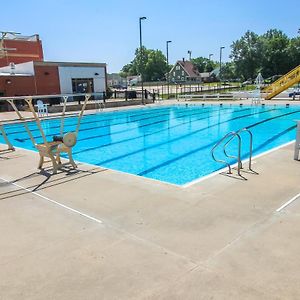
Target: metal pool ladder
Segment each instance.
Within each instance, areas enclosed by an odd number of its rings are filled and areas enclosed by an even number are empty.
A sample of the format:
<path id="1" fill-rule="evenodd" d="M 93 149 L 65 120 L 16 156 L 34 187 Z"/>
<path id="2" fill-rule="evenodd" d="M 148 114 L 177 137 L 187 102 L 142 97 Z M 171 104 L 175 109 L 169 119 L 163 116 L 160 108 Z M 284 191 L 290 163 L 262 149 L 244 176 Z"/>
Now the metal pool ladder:
<path id="1" fill-rule="evenodd" d="M 223 144 L 223 152 L 226 158 L 233 158 L 237 160 L 237 171 L 239 176 L 244 178 L 241 174 L 241 169 L 243 169 L 243 165 L 241 159 L 242 140 L 241 135 L 245 132 L 249 134 L 249 152 L 248 169 L 252 172 L 256 174 L 258 174 L 252 169 L 252 165 L 253 143 L 253 135 L 252 133 L 249 129 L 245 128 L 240 129 L 240 130 L 227 133 L 222 139 L 218 141 L 212 149 L 211 152 L 212 158 L 217 162 L 224 164 L 228 167 L 228 174 L 232 174 L 232 168 L 229 162 L 225 160 L 216 158 L 215 151 L 219 146 Z M 226 150 L 227 146 L 236 138 L 238 139 L 238 149 L 237 154 L 236 156 L 228 154 Z"/>

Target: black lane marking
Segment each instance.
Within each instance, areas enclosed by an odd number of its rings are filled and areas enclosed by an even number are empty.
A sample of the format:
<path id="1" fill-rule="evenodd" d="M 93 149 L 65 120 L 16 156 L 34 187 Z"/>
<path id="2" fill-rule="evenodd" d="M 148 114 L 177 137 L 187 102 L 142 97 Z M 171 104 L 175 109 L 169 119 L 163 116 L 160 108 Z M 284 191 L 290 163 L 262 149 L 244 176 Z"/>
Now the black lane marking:
<path id="1" fill-rule="evenodd" d="M 196 122 L 203 120 L 205 120 L 208 118 L 207 116 L 203 118 L 198 118 L 194 120 L 190 121 L 183 122 L 179 124 L 166 128 L 146 134 L 131 138 L 121 140 L 116 142 L 100 145 L 93 147 L 80 150 L 76 152 L 73 152 L 73 154 L 77 154 L 82 152 L 82 151 L 86 152 L 87 151 L 92 151 L 101 148 L 118 144 L 134 140 L 139 139 L 141 139 L 147 136 L 153 135 L 158 133 L 172 129 L 178 127 L 191 123 Z M 250 110 L 250 108 L 246 109 L 236 111 L 232 111 L 227 113 L 223 113 L 223 115 L 226 114 L 230 114 L 248 110 Z M 219 113 L 219 110 L 214 110 L 213 112 Z"/>
<path id="2" fill-rule="evenodd" d="M 136 116 L 150 115 L 154 113 L 154 111 L 152 112 L 149 111 L 149 112 L 141 114 L 135 113 L 135 114 L 122 117 L 121 119 L 130 118 Z M 26 130 L 21 130 L 23 131 L 16 131 L 8 132 L 7 135 L 9 135 L 19 133 L 26 133 Z M 108 121 L 115 120 L 115 118 L 106 118 L 104 119 L 100 119 L 96 121 L 97 122 Z M 75 122 L 71 124 L 65 124 L 64 128 L 65 127 L 69 127 L 72 126 L 77 125 L 77 122 Z M 162 109 L 163 108 L 159 109 L 155 109 L 154 108 L 155 112 L 159 110 L 159 111 L 163 110 L 164 111 L 171 110 L 171 108 L 166 108 Z M 87 124 L 94 123 L 96 122 L 94 121 L 84 121 L 80 123 L 83 124 Z M 58 116 L 57 118 L 54 118 L 50 120 L 43 120 L 43 122 L 45 122 L 53 120 L 60 120 L 61 117 Z M 91 115 L 86 115 L 83 117 L 87 118 L 91 116 L 95 116 L 97 114 L 89 114 Z M 31 129 L 30 128 L 31 132 L 39 131 L 39 129 L 37 128 L 35 129 Z M 30 121 L 27 123 L 33 123 L 31 127 L 34 126 L 35 126 L 35 121 Z M 53 129 L 56 128 L 60 128 L 60 126 L 54 126 L 49 128 Z M 67 120 L 70 118 L 78 118 L 75 116 L 71 116 L 73 117 L 69 117 L 65 120 Z M 24 127 L 20 125 L 24 124 L 22 123 L 15 123 L 19 126 Z M 124 122 L 119 124 L 115 124 L 113 125 L 118 125 L 127 123 L 128 122 Z M 123 116 L 126 113 L 122 113 Z M 107 113 L 110 114 L 110 113 L 111 112 Z"/>
<path id="3" fill-rule="evenodd" d="M 146 174 L 156 170 L 157 169 L 165 166 L 171 163 L 187 156 L 195 153 L 199 151 L 203 150 L 216 144 L 217 141 L 214 141 L 214 142 L 191 151 L 187 153 L 183 154 L 178 157 L 174 158 L 149 169 L 139 173 L 138 175 L 142 176 Z M 277 118 L 284 117 L 284 116 L 300 112 L 300 110 L 298 111 L 292 112 L 278 116 L 266 119 L 262 121 L 253 124 L 247 127 L 253 128 L 251 127 L 253 127 L 269 121 L 271 121 Z M 281 135 L 297 127 L 295 125 L 283 131 L 282 134 L 278 134 L 274 136 L 275 139 L 279 137 Z M 257 151 L 257 148 L 259 149 L 264 146 L 266 142 L 262 144 L 263 145 L 256 148 L 252 152 Z M 243 157 L 245 157 L 245 153 Z"/>
<path id="4" fill-rule="evenodd" d="M 125 154 L 103 161 L 99 163 L 95 164 L 100 166 L 107 163 L 124 158 L 151 149 L 167 144 L 172 143 L 203 131 L 209 128 L 210 128 L 224 124 L 230 121 L 231 121 L 254 115 L 256 115 L 276 110 L 278 109 L 272 109 L 270 110 L 266 110 L 262 112 L 257 113 L 253 113 L 229 119 L 225 121 L 200 129 L 185 135 L 179 137 L 172 140 L 168 140 L 168 141 L 157 144 L 144 148 Z M 83 152 L 89 151 L 89 148 L 88 150 L 84 149 Z M 96 148 L 100 148 L 102 147 L 98 147 Z M 95 149 L 90 149 L 93 150 Z"/>
<path id="5" fill-rule="evenodd" d="M 212 111 L 221 111 L 219 110 L 208 110 L 206 109 L 205 111 L 201 110 L 200 112 L 196 112 L 192 114 L 189 114 L 184 111 L 185 112 L 177 112 L 184 115 L 171 118 L 170 119 L 154 122 L 139 126 L 139 128 L 149 126 L 160 123 L 166 122 L 169 120 L 173 120 L 185 117 L 196 115 L 204 114 L 208 113 Z M 78 141 L 88 140 L 90 139 L 107 136 L 129 131 L 136 130 L 136 128 L 132 128 L 130 129 L 126 129 L 114 132 L 114 133 L 103 134 L 99 135 L 82 138 L 78 139 Z M 147 119 L 151 119 L 165 116 L 169 116 L 169 114 L 159 114 L 159 115 L 147 118 L 139 119 L 140 120 L 130 121 L 132 122 L 136 122 L 143 121 Z M 104 128 L 107 127 L 111 128 L 113 126 L 120 125 L 126 123 L 121 123 L 117 124 L 112 124 L 97 127 L 96 129 Z M 86 131 L 95 130 L 95 127 L 91 127 L 93 128 L 80 129 L 80 132 Z M 61 133 L 52 133 L 51 135 L 47 133 L 46 137 L 51 137 L 54 135 L 58 135 Z M 225 110 L 232 110 L 232 108 L 223 108 L 222 111 Z M 37 139 L 42 137 L 41 136 L 36 136 L 33 138 Z M 24 138 L 23 141 L 29 140 L 31 138 Z"/>

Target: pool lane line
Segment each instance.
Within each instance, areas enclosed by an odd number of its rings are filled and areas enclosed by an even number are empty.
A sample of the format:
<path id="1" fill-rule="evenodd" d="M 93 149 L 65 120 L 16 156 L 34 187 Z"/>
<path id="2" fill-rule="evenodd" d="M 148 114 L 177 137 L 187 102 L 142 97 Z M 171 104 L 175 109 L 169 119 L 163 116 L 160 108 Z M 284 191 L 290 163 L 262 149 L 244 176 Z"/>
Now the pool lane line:
<path id="1" fill-rule="evenodd" d="M 296 125 L 294 125 L 290 127 L 275 135 L 253 149 L 253 152 L 258 151 L 265 146 L 278 138 L 287 133 L 293 130 L 298 126 Z M 247 152 L 247 153 L 242 156 L 245 156 L 250 153 Z"/>
<path id="2" fill-rule="evenodd" d="M 86 148 L 76 151 L 73 152 L 73 154 L 77 154 L 82 152 L 85 151 L 92 151 L 101 148 L 115 145 L 135 140 L 144 138 L 148 136 L 154 135 L 165 131 L 189 124 L 195 122 L 206 120 L 208 118 L 207 116 L 203 118 L 199 118 L 192 121 L 188 121 L 162 129 L 152 132 L 143 135 L 139 135 L 135 137 L 132 137 L 114 142 L 107 143 L 102 145 L 99 145 L 94 147 Z M 223 115 L 226 114 L 230 114 L 239 112 L 247 110 L 250 110 L 248 109 L 243 109 L 245 110 L 233 111 L 227 113 L 223 113 Z M 215 110 L 211 112 L 214 112 L 219 113 L 219 111 Z M 94 138 L 93 136 L 88 139 L 92 139 Z"/>
<path id="3" fill-rule="evenodd" d="M 215 123 L 214 125 L 205 127 L 198 130 L 192 132 L 188 134 L 182 135 L 174 139 L 170 140 L 157 144 L 152 145 L 148 147 L 139 149 L 135 151 L 126 154 L 120 155 L 114 158 L 108 159 L 99 163 L 98 163 L 94 165 L 101 166 L 102 166 L 107 163 L 124 158 L 151 149 L 158 147 L 184 139 L 192 135 L 197 134 L 203 131 L 221 124 L 226 123 L 232 120 L 238 119 L 249 116 L 268 112 L 276 110 L 277 109 L 272 109 L 262 112 L 258 113 L 254 113 L 246 115 L 236 117 L 220 123 Z M 93 149 L 84 149 L 76 153 L 84 152 L 82 151 L 86 152 L 90 150 L 94 150 L 98 148 L 103 148 L 100 146 L 98 147 L 93 147 Z M 143 136 L 139 137 L 143 139 Z"/>
<path id="4" fill-rule="evenodd" d="M 82 212 L 71 207 L 63 204 L 57 201 L 51 199 L 39 193 L 24 187 L 14 182 L 12 182 L 1 177 L 0 176 L 0 180 L 17 187 L 34 195 L 53 204 L 72 212 L 88 219 L 103 225 L 103 221 L 99 219 Z"/>
<path id="5" fill-rule="evenodd" d="M 201 147 L 188 152 L 169 160 L 162 163 L 139 173 L 138 175 L 143 176 L 156 170 L 172 163 L 195 153 L 199 151 L 203 150 L 216 144 L 217 141 L 215 141 L 211 143 Z M 292 125 L 294 126 L 288 128 L 277 134 L 272 139 L 266 140 L 270 142 L 275 139 L 296 128 L 296 125 Z M 266 119 L 265 118 L 264 122 L 257 122 L 256 126 L 260 124 L 269 121 L 273 121 L 274 117 Z M 253 152 L 256 151 L 265 145 L 265 141 L 263 144 L 253 150 Z M 281 117 L 286 116 L 286 114 L 282 115 L 281 116 Z M 247 154 L 242 155 L 245 157 L 246 155 Z"/>
<path id="6" fill-rule="evenodd" d="M 116 120 L 116 118 L 112 118 L 114 119 L 102 119 L 95 121 L 85 121 L 81 122 L 81 125 L 88 124 L 93 124 L 99 122 Z M 9 132 L 8 130 L 8 135 L 14 134 L 17 133 L 26 133 L 25 129 L 21 131 L 15 131 Z M 135 114 L 137 115 L 132 115 L 126 116 L 126 118 L 132 118 L 136 116 L 138 117 L 146 114 Z M 76 124 L 77 123 L 67 124 L 66 121 L 64 127 L 67 128 L 65 127 L 75 126 Z M 31 127 L 34 127 L 34 129 L 31 129 L 32 132 L 37 131 L 39 131 L 38 130 L 35 125 L 35 123 L 33 123 Z M 54 129 L 55 128 L 59 129 L 60 127 L 60 125 L 56 125 L 58 126 L 50 126 L 50 129 Z M 125 122 L 117 123 L 112 125 L 119 125 L 128 123 L 128 121 Z M 160 114 L 158 115 L 169 115 L 168 113 L 162 113 L 166 111 L 168 110 L 166 109 L 164 109 L 164 111 Z M 156 116 L 152 117 L 144 118 L 137 120 L 145 120 L 150 119 L 155 117 Z M 22 127 L 23 129 L 23 123 L 18 123 L 18 127 Z M 110 126 L 113 126 L 111 125 L 106 125 L 102 126 L 99 126 L 98 128 Z M 57 118 L 51 120 L 56 120 L 60 121 L 61 116 Z M 153 115 L 154 113 L 155 112 L 150 112 L 146 115 Z M 84 115 L 85 118 L 92 115 Z M 41 120 L 44 122 L 50 121 L 48 120 Z M 125 119 L 125 117 L 124 117 L 120 118 L 121 119 Z M 171 108 L 167 109 L 169 110 L 171 110 Z M 95 116 L 94 113 L 93 116 Z"/>
<path id="7" fill-rule="evenodd" d="M 156 124 L 166 122 L 169 120 L 173 120 L 177 119 L 194 115 L 204 114 L 211 111 L 218 111 L 216 110 L 204 110 L 206 111 L 200 110 L 202 111 L 191 114 L 186 114 L 186 112 L 179 112 L 184 115 L 165 120 L 154 122 L 139 126 L 139 128 Z M 76 141 L 90 140 L 89 139 L 107 136 L 109 135 L 136 130 L 136 128 L 131 128 L 129 129 L 124 129 L 113 133 L 97 135 L 84 138 L 80 138 Z M 112 124 L 95 127 L 83 128 L 83 130 L 81 126 L 79 133 L 93 130 L 107 128 L 105 127 L 112 128 L 110 127 L 121 125 L 128 123 L 128 121 L 125 123 L 124 122 L 120 123 Z M 132 123 L 147 120 L 166 116 L 166 117 L 170 115 L 169 113 L 167 114 L 161 114 L 154 116 L 131 121 Z M 58 131 L 57 133 L 47 134 L 46 133 L 46 137 L 52 137 L 53 135 L 57 135 L 61 134 Z M 20 142 L 24 142 L 31 139 L 26 137 L 27 138 L 19 139 Z M 41 136 L 34 136 L 35 139 L 41 138 Z M 232 110 L 231 108 L 224 108 L 221 110 L 227 110 L 231 109 Z"/>
<path id="8" fill-rule="evenodd" d="M 138 108 L 134 109 L 120 110 L 110 111 L 104 111 L 100 113 L 98 112 L 85 114 L 84 116 L 85 118 L 89 118 L 97 116 L 99 116 L 104 117 L 99 120 L 111 120 L 115 119 L 110 117 L 112 116 L 107 117 L 106 115 L 110 115 L 114 113 L 120 115 L 125 115 L 126 117 L 126 111 L 133 112 L 135 113 L 128 116 L 143 115 L 148 115 L 154 113 L 151 111 L 144 113 L 141 114 L 137 111 L 143 111 L 147 109 L 142 108 Z M 163 108 L 155 108 L 151 107 L 153 111 L 171 110 L 173 108 L 170 106 L 166 106 Z M 52 121 L 59 120 L 62 116 L 58 115 L 52 117 L 48 119 L 44 119 L 41 121 Z M 70 115 L 66 114 L 65 117 L 68 121 L 73 118 L 77 118 L 79 116 L 72 114 L 74 115 Z M 36 120 L 32 120 L 27 122 L 30 123 L 28 127 L 34 127 L 36 122 L 34 121 Z M 11 125 L 15 127 L 14 125 L 23 127 L 21 126 L 22 122 L 16 122 L 18 123 L 9 124 L 7 125 Z M 68 124 L 68 126 L 76 125 L 76 121 L 74 124 Z M 84 122 L 87 123 L 91 123 L 91 121 L 87 121 L 89 122 Z"/>
<path id="9" fill-rule="evenodd" d="M 191 114 L 185 114 L 175 117 L 173 117 L 169 119 L 153 122 L 138 126 L 138 128 L 141 128 L 158 124 L 167 122 L 170 120 L 175 120 L 183 118 L 192 116 L 199 115 L 209 114 L 213 112 L 220 112 L 220 110 L 212 109 L 214 110 L 207 110 L 198 112 Z M 90 140 L 95 138 L 99 138 L 107 136 L 111 136 L 113 135 L 131 131 L 137 130 L 136 126 L 135 128 L 125 129 L 121 130 L 111 133 L 97 135 L 93 135 L 85 138 L 78 138 L 77 141 L 81 141 Z M 227 110 L 231 110 L 230 114 L 231 113 L 238 112 L 248 110 L 251 108 L 238 110 L 234 110 L 231 108 L 222 108 L 221 111 Z M 15 140 L 21 143 L 24 143 L 25 141 L 29 140 L 29 138 L 19 139 L 15 138 Z M 88 128 L 86 129 L 80 129 L 80 132 L 90 130 L 95 130 L 95 128 Z M 190 121 L 183 123 L 170 127 L 170 128 L 178 126 L 182 125 L 181 124 L 190 123 Z M 196 119 L 196 121 L 203 120 L 204 120 L 208 117 L 206 117 L 202 119 Z M 52 135 L 45 135 L 47 136 L 51 136 L 51 137 L 56 134 L 54 133 L 50 134 Z M 35 140 L 36 139 L 42 138 L 39 136 L 35 136 Z M 109 126 L 103 126 L 100 128 L 106 127 L 111 127 L 111 125 L 107 125 Z M 127 141 L 132 139 L 131 137 L 130 139 L 122 140 L 120 141 Z M 162 117 L 162 115 L 161 115 L 155 117 Z M 140 138 L 140 136 L 139 136 L 135 138 Z M 97 129 L 101 127 L 97 127 L 96 129 Z M 194 122 L 195 120 L 191 121 Z"/>
<path id="10" fill-rule="evenodd" d="M 129 121 L 112 124 L 104 125 L 96 127 L 98 129 L 109 127 L 110 128 L 114 126 L 124 125 L 131 122 L 137 122 L 156 118 L 170 115 L 170 111 L 169 113 L 162 113 L 157 115 L 153 115 L 153 113 L 150 114 L 154 116 L 138 119 L 133 121 Z M 95 130 L 95 127 L 90 127 L 82 129 L 82 125 L 80 131 L 81 132 L 86 131 Z M 101 122 L 104 120 L 95 120 L 97 121 L 82 122 L 81 125 L 93 123 Z M 31 139 L 27 137 L 25 138 L 20 138 L 16 141 L 22 142 L 24 142 Z M 46 134 L 46 137 L 51 137 L 54 135 L 60 135 L 60 132 L 55 132 L 57 133 Z M 49 130 L 55 128 L 60 128 L 60 126 L 54 126 L 50 128 L 45 130 Z M 20 133 L 16 131 L 12 133 L 8 133 L 8 135 L 10 135 L 16 133 Z M 40 134 L 39 136 L 34 136 L 35 139 L 41 138 Z M 22 131 L 22 133 L 26 134 L 26 131 Z M 231 108 L 222 108 L 225 109 L 233 109 Z M 33 129 L 35 130 L 30 130 L 33 131 L 37 131 L 37 129 Z M 199 114 L 199 112 L 198 112 L 194 114 Z M 131 119 L 134 116 L 130 116 Z M 68 127 L 66 125 L 66 123 L 64 127 Z M 206 110 L 206 112 L 208 111 L 210 110 Z M 137 117 L 139 116 L 141 115 L 137 115 Z M 177 118 L 173 118 L 171 119 L 175 119 Z M 96 136 L 94 137 L 98 137 L 100 136 Z M 208 108 L 207 106 L 205 109 Z M 202 110 L 203 111 L 204 107 Z M 114 120 L 116 119 L 111 119 Z M 74 125 L 69 125 L 72 126 Z"/>
<path id="11" fill-rule="evenodd" d="M 130 115 L 122 117 L 121 119 L 126 119 L 124 118 L 147 115 L 151 115 L 155 112 L 153 111 L 151 112 L 150 112 L 142 114 L 135 113 L 134 115 Z M 45 122 L 55 120 L 60 120 L 61 116 L 56 117 L 58 118 L 46 119 L 42 120 L 42 122 Z M 108 118 L 106 119 L 100 119 L 96 121 L 97 122 L 108 121 L 115 120 L 115 118 Z M 22 131 L 15 131 L 9 132 L 8 130 L 8 135 L 23 132 L 21 133 L 26 133 L 26 131 L 24 130 Z M 75 119 L 75 122 L 70 124 L 69 125 L 66 121 L 65 123 L 65 127 L 75 126 L 77 124 Z M 158 110 L 163 112 L 169 110 L 170 112 L 171 108 L 166 108 L 164 109 L 154 109 L 155 111 L 159 111 Z M 94 121 L 86 121 L 88 120 L 81 122 L 81 124 L 89 124 L 94 123 L 96 122 Z M 85 118 L 93 116 L 94 117 L 98 115 L 96 114 L 90 114 L 88 115 L 84 115 Z M 50 129 L 54 129 L 55 128 L 59 129 L 60 127 L 60 125 L 56 125 L 58 126 L 50 126 Z M 36 121 L 29 121 L 32 122 L 32 123 L 30 127 L 36 127 L 35 122 Z M 16 123 L 18 127 L 23 127 L 23 123 L 19 122 L 20 123 Z M 36 128 L 33 129 L 31 129 L 32 132 L 37 131 L 39 130 Z M 76 118 L 76 116 L 73 116 L 69 118 Z M 123 122 L 119 124 L 122 124 L 127 122 Z M 124 115 L 126 114 L 124 113 L 123 113 Z M 169 114 L 164 114 L 167 115 Z"/>
<path id="12" fill-rule="evenodd" d="M 202 111 L 191 114 L 186 114 L 174 117 L 164 120 L 157 121 L 153 122 L 138 126 L 138 129 L 166 122 L 173 120 L 177 120 L 185 117 L 189 117 L 197 115 L 201 115 L 213 112 L 218 112 L 221 110 L 204 110 L 206 111 Z M 108 136 L 113 136 L 111 135 L 137 130 L 137 128 L 129 128 L 131 129 L 126 129 L 118 131 L 112 133 L 99 135 L 87 137 L 85 138 L 79 138 L 78 141 L 88 140 L 90 139 Z M 235 111 L 230 108 L 223 108 L 222 111 L 227 110 L 232 110 L 233 113 Z M 91 128 L 87 130 L 91 130 L 96 128 Z M 172 127 L 171 125 L 170 129 Z M 98 126 L 97 129 L 99 128 Z"/>
<path id="13" fill-rule="evenodd" d="M 300 195 L 300 193 L 299 193 L 286 202 L 281 206 L 277 209 L 276 208 L 276 212 L 280 212 L 281 211 L 291 204 L 298 199 L 299 199 Z"/>
<path id="14" fill-rule="evenodd" d="M 295 113 L 299 113 L 300 111 L 300 110 L 298 110 L 291 112 L 282 114 L 282 115 L 272 117 L 272 118 L 267 119 L 257 122 L 246 127 L 244 128 L 248 129 L 252 129 L 251 128 L 261 124 L 272 120 L 275 119 L 290 115 Z"/>

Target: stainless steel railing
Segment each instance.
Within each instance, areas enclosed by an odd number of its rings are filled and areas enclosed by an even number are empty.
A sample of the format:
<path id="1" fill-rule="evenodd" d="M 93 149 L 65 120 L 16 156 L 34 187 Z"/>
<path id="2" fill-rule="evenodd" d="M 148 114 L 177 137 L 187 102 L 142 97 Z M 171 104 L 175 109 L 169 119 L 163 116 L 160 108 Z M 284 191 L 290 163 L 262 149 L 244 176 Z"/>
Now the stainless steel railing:
<path id="1" fill-rule="evenodd" d="M 213 159 L 217 162 L 225 164 L 228 168 L 228 174 L 232 174 L 232 168 L 229 162 L 225 160 L 216 158 L 215 151 L 224 141 L 226 141 L 223 145 L 223 152 L 226 158 L 233 158 L 237 160 L 237 171 L 239 176 L 243 176 L 241 174 L 241 169 L 243 169 L 243 166 L 241 158 L 242 145 L 242 141 L 241 134 L 245 132 L 249 133 L 249 150 L 248 169 L 253 172 L 255 172 L 252 168 L 253 143 L 253 136 L 252 132 L 248 129 L 247 128 L 243 128 L 239 130 L 234 132 L 230 132 L 223 137 L 220 141 L 216 143 L 216 145 L 212 148 L 211 153 Z M 237 155 L 234 155 L 228 154 L 227 149 L 228 145 L 236 138 L 238 139 L 238 148 Z"/>

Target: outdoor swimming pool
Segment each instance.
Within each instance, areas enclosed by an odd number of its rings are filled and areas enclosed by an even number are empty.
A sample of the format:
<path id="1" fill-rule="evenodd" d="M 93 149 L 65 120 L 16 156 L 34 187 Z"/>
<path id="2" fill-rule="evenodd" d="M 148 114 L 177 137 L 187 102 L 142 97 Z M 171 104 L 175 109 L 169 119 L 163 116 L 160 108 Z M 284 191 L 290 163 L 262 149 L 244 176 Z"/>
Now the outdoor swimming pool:
<path id="1" fill-rule="evenodd" d="M 75 160 L 141 176 L 179 185 L 185 184 L 223 168 L 223 164 L 217 163 L 212 159 L 210 150 L 226 133 L 246 127 L 252 131 L 254 138 L 253 142 L 254 156 L 295 139 L 296 119 L 300 119 L 300 107 L 288 107 L 276 105 L 265 106 L 209 105 L 186 104 L 169 106 L 149 107 L 111 112 L 103 112 L 85 116 L 82 120 L 77 145 L 72 149 Z M 32 143 L 22 124 L 4 125 L 9 138 L 14 146 L 34 150 Z M 42 124 L 48 139 L 52 140 L 52 135 L 59 135 L 60 125 L 60 119 L 44 120 Z M 76 130 L 76 117 L 65 118 L 65 132 Z M 249 150 L 249 141 L 246 134 L 243 138 L 242 156 L 246 157 Z M 32 122 L 28 124 L 32 130 L 37 141 L 42 142 L 36 123 Z M 232 143 L 228 152 L 234 153 L 237 143 Z M 224 158 L 221 149 L 216 153 L 219 158 Z M 0 134 L 0 142 L 3 143 L 3 139 Z"/>

